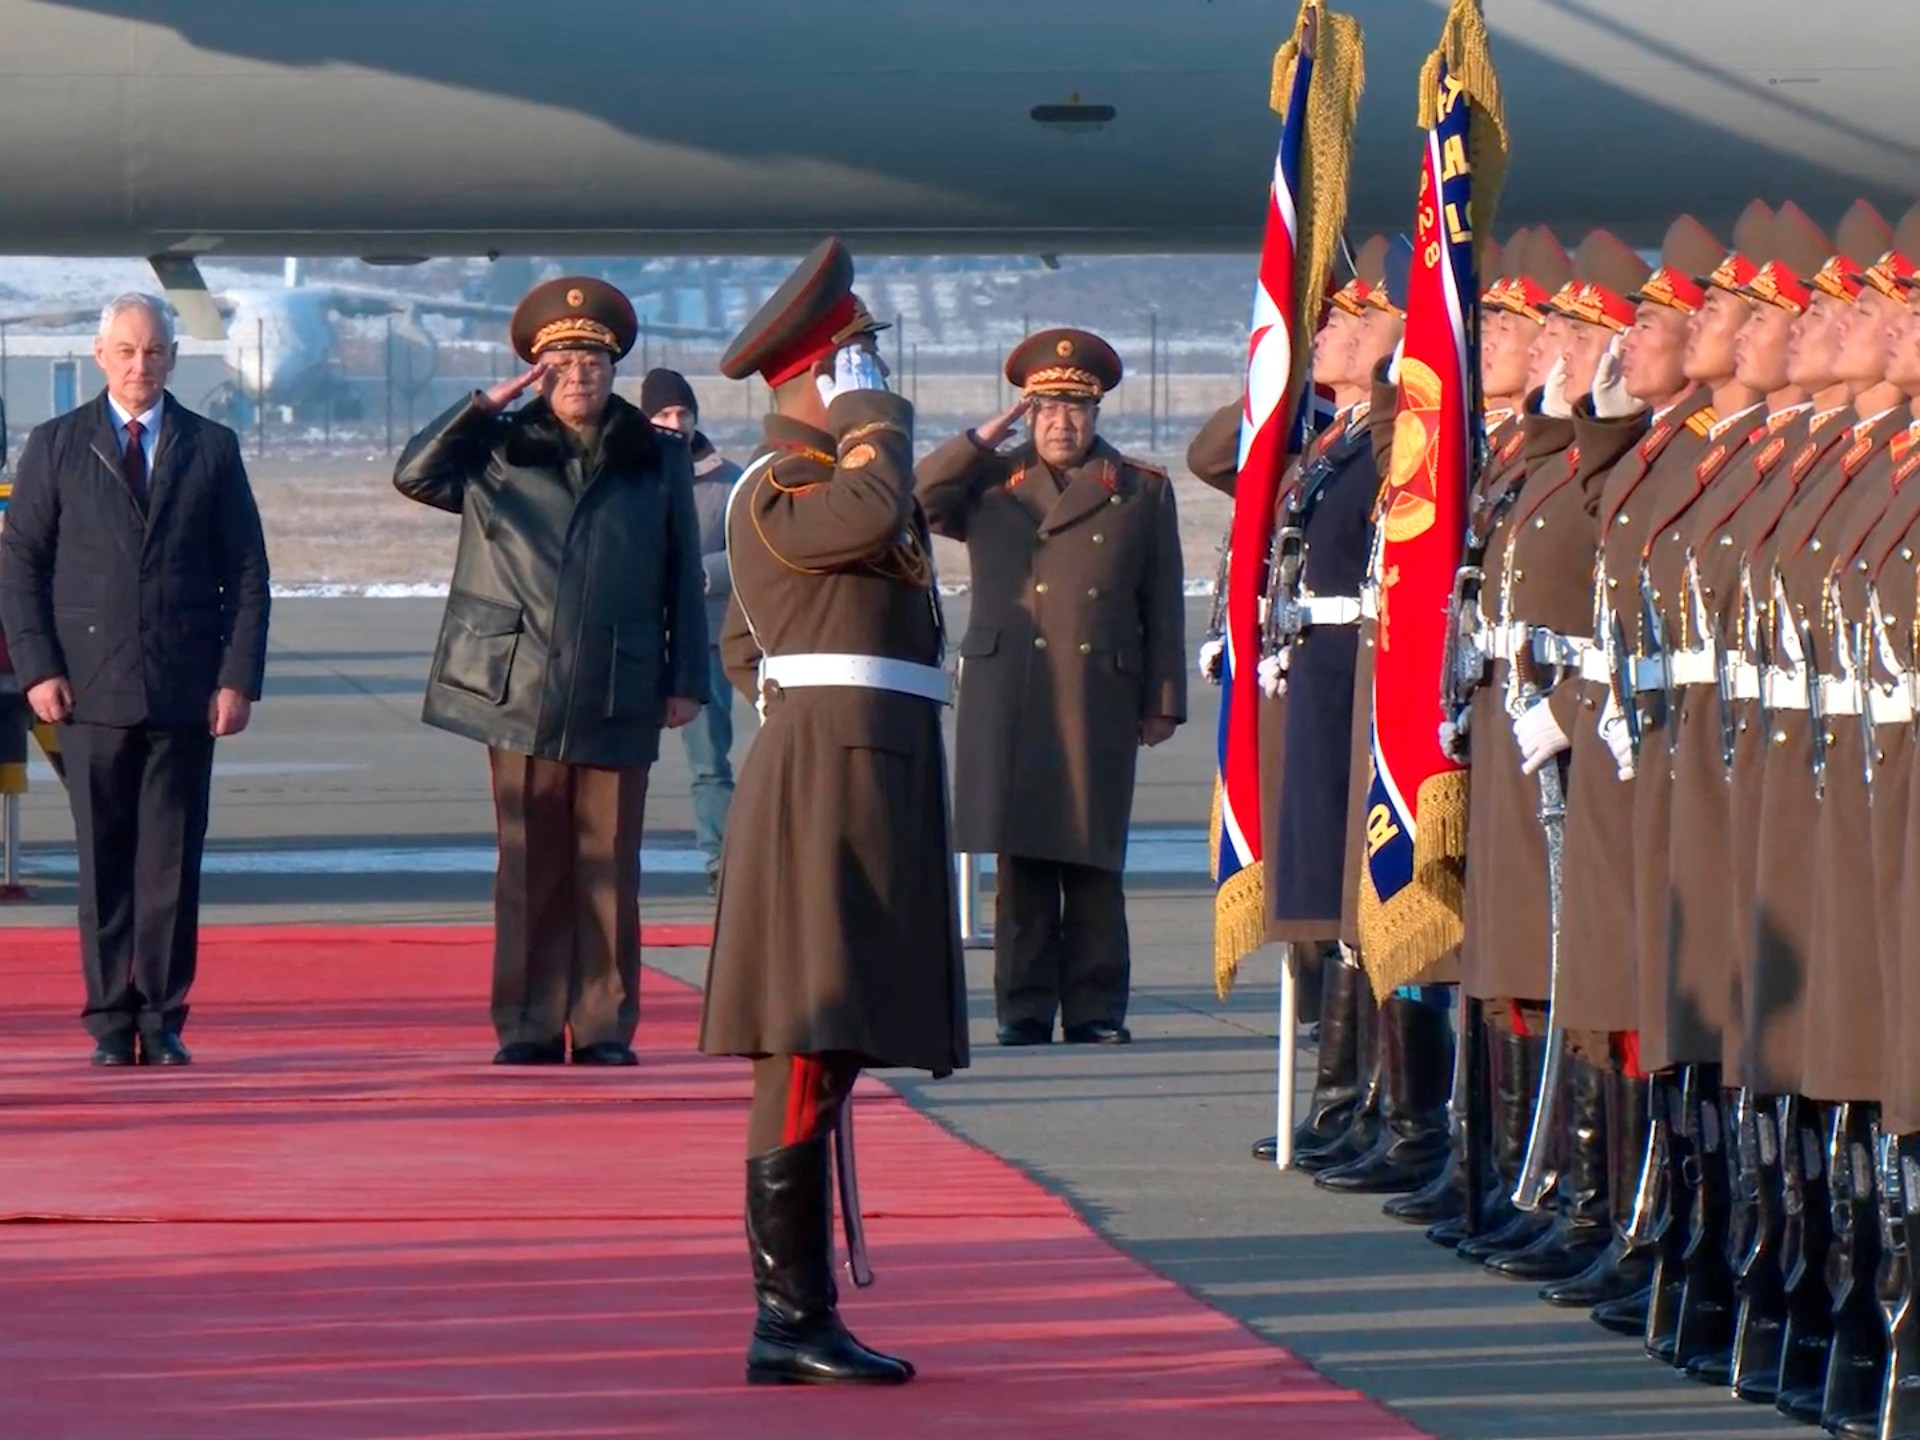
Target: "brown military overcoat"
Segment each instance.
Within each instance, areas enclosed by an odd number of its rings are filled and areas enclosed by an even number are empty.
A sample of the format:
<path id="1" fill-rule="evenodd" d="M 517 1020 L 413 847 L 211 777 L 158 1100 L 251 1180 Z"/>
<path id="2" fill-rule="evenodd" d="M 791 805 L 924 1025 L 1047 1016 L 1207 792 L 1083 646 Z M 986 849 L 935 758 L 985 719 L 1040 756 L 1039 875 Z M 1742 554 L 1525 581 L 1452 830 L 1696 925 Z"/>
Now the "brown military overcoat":
<path id="1" fill-rule="evenodd" d="M 1664 736 L 1644 740 L 1633 779 L 1621 781 L 1615 757 L 1597 728 L 1610 694 L 1611 680 L 1580 679 L 1576 723 L 1569 729 L 1571 773 L 1578 778 L 1568 789 L 1560 982 L 1555 997 L 1561 1024 L 1582 1030 L 1628 1031 L 1640 1027 L 1638 937 L 1634 890 L 1635 798 L 1645 772 L 1665 771 Z M 1710 392 L 1696 387 L 1658 414 L 1611 421 L 1595 420 L 1585 400 L 1576 413 L 1576 441 L 1581 453 L 1582 483 L 1596 502 L 1594 533 L 1604 579 L 1602 601 L 1616 620 L 1628 654 L 1640 654 L 1643 647 L 1639 576 L 1653 514 L 1667 512 L 1697 491 L 1693 474 L 1714 420 Z M 1607 637 L 1596 630 L 1597 612 L 1584 632 L 1601 646 Z"/>
<path id="2" fill-rule="evenodd" d="M 1124 868 L 1142 720 L 1154 716 L 1185 720 L 1186 700 L 1183 569 L 1173 489 L 1164 472 L 1125 458 L 1101 440 L 1073 471 L 1058 475 L 1025 444 L 1005 454 L 986 449 L 966 433 L 934 450 L 918 467 L 917 494 L 934 533 L 968 544 L 973 605 L 961 655 L 955 786 L 955 840 L 963 852 L 1004 854 L 1117 871 Z"/>
<path id="3" fill-rule="evenodd" d="M 1682 1063 L 1719 1064 L 1728 983 L 1727 946 L 1721 933 L 1682 933 L 1672 882 L 1676 848 L 1709 843 L 1719 848 L 1713 862 L 1724 868 L 1727 774 L 1719 688 L 1711 682 L 1675 685 L 1675 714 L 1651 727 L 1652 763 L 1638 767 L 1633 822 L 1634 904 L 1639 930 L 1641 1064 L 1649 1072 Z M 1694 470 L 1692 492 L 1684 487 L 1648 516 L 1647 575 L 1672 643 L 1681 649 L 1712 652 L 1716 639 L 1731 644 L 1736 635 L 1718 608 L 1697 539 L 1701 526 L 1724 520 L 1758 482 L 1749 447 L 1763 443 L 1769 434 L 1766 414 L 1756 407 L 1718 421 Z M 1706 905 L 1725 907 L 1724 887 L 1714 896 L 1689 896 L 1689 920 L 1697 921 Z M 1683 793 L 1693 783 L 1705 786 L 1704 804 Z M 1689 560 L 1700 577 L 1697 615 Z M 1676 834 L 1684 818 L 1689 828 L 1684 839 Z M 1722 912 L 1720 930 L 1731 922 Z"/>
<path id="4" fill-rule="evenodd" d="M 1481 871 L 1475 886 L 1480 937 L 1474 946 L 1474 970 L 1466 976 L 1468 993 L 1485 998 L 1547 999 L 1548 993 L 1547 859 L 1537 777 L 1524 775 L 1506 706 L 1512 667 L 1502 659 L 1494 663 L 1492 683 L 1472 715 L 1468 869 Z M 1571 420 L 1535 413 L 1536 395 L 1523 422 L 1525 476 L 1516 499 L 1492 531 L 1487 552 L 1488 613 L 1496 623 L 1524 621 L 1574 635 L 1587 629 L 1593 552 L 1592 521 L 1582 489 L 1574 483 L 1578 462 Z M 1563 728 L 1571 724 L 1572 687 L 1561 686 L 1552 704 Z"/>
<path id="5" fill-rule="evenodd" d="M 1871 860 L 1865 908 L 1875 915 L 1880 991 L 1882 1082 L 1877 1098 L 1885 1105 L 1882 1120 L 1889 1133 L 1908 1133 L 1920 1128 L 1920 1047 L 1914 1046 L 1912 1006 L 1920 999 L 1920 985 L 1907 979 L 1917 946 L 1905 927 L 1906 852 L 1914 759 L 1913 724 L 1889 720 L 1876 725 L 1869 837 Z M 1886 481 L 1892 492 L 1889 502 L 1861 547 L 1842 584 L 1844 610 L 1850 622 L 1880 623 L 1878 643 L 1869 630 L 1871 680 L 1898 684 L 1900 671 L 1913 671 L 1915 623 L 1920 611 L 1920 454 L 1920 423 L 1894 439 L 1887 454 Z M 1869 592 L 1877 606 L 1877 616 L 1869 613 Z"/>
<path id="6" fill-rule="evenodd" d="M 1701 764 L 1695 752 L 1683 750 L 1671 804 L 1673 837 L 1670 859 L 1670 951 L 1701 956 L 1701 984 L 1718 968 L 1725 976 L 1720 1029 L 1722 1074 L 1727 1085 L 1744 1085 L 1751 1053 L 1747 1037 L 1747 1008 L 1754 981 L 1752 909 L 1763 767 L 1773 732 L 1757 699 L 1738 699 L 1734 705 L 1736 740 L 1731 771 Z M 1776 427 L 1755 452 L 1751 466 L 1735 471 L 1742 482 L 1719 491 L 1694 519 L 1694 540 L 1707 600 L 1728 639 L 1748 662 L 1763 651 L 1750 632 L 1765 629 L 1767 583 L 1778 526 L 1802 482 L 1811 476 L 1846 429 L 1841 410 L 1815 414 L 1803 406 L 1770 419 Z M 1754 594 L 1743 587 L 1744 573 L 1751 572 Z M 1721 949 L 1717 968 L 1710 947 Z"/>
<path id="7" fill-rule="evenodd" d="M 1877 993 L 1876 937 L 1870 915 L 1858 916 L 1845 927 L 1853 955 L 1838 973 L 1813 974 L 1817 885 L 1809 872 L 1809 852 L 1821 818 L 1812 763 L 1814 738 L 1808 710 L 1777 709 L 1761 767 L 1750 923 L 1754 970 L 1746 994 L 1744 1072 L 1749 1084 L 1766 1093 L 1799 1092 L 1816 1099 L 1836 1100 L 1877 1093 L 1879 1073 L 1878 1031 L 1850 1034 L 1839 1055 L 1815 1023 L 1833 994 Z M 1833 554 L 1855 549 L 1872 522 L 1861 525 L 1861 491 L 1855 485 L 1906 419 L 1904 412 L 1872 424 L 1840 425 L 1840 437 L 1804 476 L 1776 529 L 1766 570 L 1755 567 L 1755 583 L 1769 586 L 1777 567 L 1793 626 L 1808 623 L 1809 662 L 1816 672 L 1833 664 L 1824 600 Z M 1850 784 L 1833 751 L 1840 732 L 1857 733 L 1858 720 L 1826 725 L 1828 802 L 1847 809 L 1858 803 L 1864 817 L 1864 792 Z M 1857 743 L 1848 750 L 1856 778 L 1861 752 Z M 1775 606 L 1775 633 L 1784 620 Z"/>
<path id="8" fill-rule="evenodd" d="M 1808 955 L 1807 1010 L 1802 1092 L 1816 1100 L 1877 1099 L 1882 1090 L 1880 1028 L 1860 1025 L 1860 1017 L 1879 1015 L 1883 1007 L 1876 892 L 1873 883 L 1872 819 L 1865 770 L 1868 752 L 1862 716 L 1826 716 L 1822 728 L 1827 761 L 1824 799 L 1818 804 L 1814 831 L 1803 839 L 1803 863 L 1810 848 L 1813 865 L 1812 935 Z M 1820 617 L 1831 604 L 1839 607 L 1839 645 L 1823 651 L 1820 667 L 1831 678 L 1851 674 L 1852 638 L 1846 622 L 1864 617 L 1865 585 L 1846 583 L 1863 547 L 1896 498 L 1890 441 L 1905 434 L 1911 416 L 1905 404 L 1872 428 L 1843 460 L 1842 471 L 1853 471 L 1818 534 L 1826 559 Z M 1835 629 L 1816 618 L 1816 632 L 1824 638 Z"/>
<path id="9" fill-rule="evenodd" d="M 761 728 L 739 772 L 723 850 L 700 1048 L 709 1054 L 853 1053 L 869 1066 L 917 1068 L 942 1076 L 968 1064 L 965 985 L 948 836 L 945 756 L 938 702 L 892 691 L 835 686 L 782 689 L 769 685 Z M 765 420 L 766 444 L 733 495 L 727 526 L 733 595 L 722 637 L 723 661 L 735 686 L 752 700 L 760 655 L 862 654 L 938 667 L 944 647 L 924 528 L 912 498 L 912 409 L 900 396 L 863 392 L 838 397 L 829 410 L 832 435 L 776 415 Z"/>
<path id="10" fill-rule="evenodd" d="M 1467 860 L 1464 879 L 1463 932 L 1460 960 L 1462 979 L 1469 992 L 1482 998 L 1513 993 L 1487 989 L 1489 939 L 1509 923 L 1500 912 L 1510 903 L 1510 889 L 1490 867 L 1494 827 L 1501 822 L 1488 803 L 1496 793 L 1493 777 L 1483 775 L 1480 766 L 1511 766 L 1517 763 L 1503 705 L 1503 685 L 1497 682 L 1491 659 L 1482 681 L 1473 691 L 1467 716 L 1468 794 Z M 1482 568 L 1505 542 L 1504 520 L 1526 474 L 1526 428 L 1517 412 L 1489 418 L 1486 464 L 1478 477 L 1469 505 L 1467 564 Z M 1481 614 L 1490 622 L 1497 617 L 1497 581 L 1484 584 L 1480 591 Z M 1544 896 L 1527 900 L 1539 910 L 1542 932 L 1545 924 Z"/>

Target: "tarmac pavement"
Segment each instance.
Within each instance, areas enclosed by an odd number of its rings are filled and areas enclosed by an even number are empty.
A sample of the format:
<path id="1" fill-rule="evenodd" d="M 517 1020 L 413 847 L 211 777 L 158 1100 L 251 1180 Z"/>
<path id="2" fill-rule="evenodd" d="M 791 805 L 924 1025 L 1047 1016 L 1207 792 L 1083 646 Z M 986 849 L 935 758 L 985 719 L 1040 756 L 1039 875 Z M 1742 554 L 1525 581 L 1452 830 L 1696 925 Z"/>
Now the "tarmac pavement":
<path id="1" fill-rule="evenodd" d="M 1625 1440 L 1629 1437 L 1762 1437 L 1812 1433 L 1676 1375 L 1576 1313 L 1547 1308 L 1528 1286 L 1495 1279 L 1381 1215 L 1378 1200 L 1336 1197 L 1248 1158 L 1249 1143 L 1274 1129 L 1275 951 L 1252 956 L 1227 1001 L 1214 998 L 1204 830 L 1211 795 L 1216 690 L 1194 679 L 1189 725 L 1142 759 L 1130 893 L 1134 969 L 1131 1048 L 1003 1050 L 994 1046 L 990 954 L 969 952 L 974 1065 L 946 1081 L 885 1075 L 936 1119 L 1060 1191 L 1120 1247 L 1350 1386 L 1378 1398 L 1442 1440 Z M 277 600 L 267 694 L 248 733 L 219 747 L 204 922 L 473 922 L 490 918 L 492 811 L 480 747 L 420 725 L 420 696 L 442 603 L 436 600 Z M 711 913 L 691 833 L 686 767 L 679 738 L 666 735 L 650 789 L 643 890 L 649 920 L 699 920 Z M 37 762 L 23 813 L 26 873 L 38 903 L 0 910 L 0 924 L 72 924 L 72 828 L 61 789 Z M 698 983 L 704 953 L 649 950 L 647 962 Z M 1206 603 L 1189 604 L 1189 651 L 1201 640 Z M 1310 1083 L 1313 1052 L 1303 1043 L 1297 1084 Z M 736 726 L 750 736 L 752 712 L 735 697 Z M 948 602 L 950 629 L 964 625 L 963 596 Z M 76 1064 L 86 1042 L 75 1025 Z"/>

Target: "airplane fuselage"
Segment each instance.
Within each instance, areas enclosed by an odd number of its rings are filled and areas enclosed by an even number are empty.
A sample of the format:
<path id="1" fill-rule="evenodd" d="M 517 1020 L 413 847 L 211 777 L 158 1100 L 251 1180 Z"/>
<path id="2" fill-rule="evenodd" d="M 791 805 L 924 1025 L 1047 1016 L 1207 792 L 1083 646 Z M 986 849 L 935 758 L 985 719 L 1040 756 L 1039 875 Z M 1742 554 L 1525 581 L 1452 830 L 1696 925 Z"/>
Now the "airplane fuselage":
<path id="1" fill-rule="evenodd" d="M 506 0 L 355 0 L 322 6 L 235 0 L 0 0 L 0 253 L 354 254 L 391 258 L 450 254 L 784 252 L 836 230 L 869 251 L 1079 252 L 1249 248 L 1257 242 L 1277 120 L 1267 105 L 1272 54 L 1293 23 L 1293 0 L 973 0 L 962 6 L 875 0 L 581 0 L 557 10 Z M 1920 124 L 1899 0 L 1690 0 L 1486 0 L 1515 148 L 1501 224 L 1550 223 L 1567 235 L 1601 224 L 1648 245 L 1681 209 L 1724 231 L 1754 195 L 1834 216 L 1859 194 L 1895 211 L 1920 193 Z M 1414 80 L 1443 12 L 1434 0 L 1345 0 L 1366 31 L 1367 70 L 1350 217 L 1359 230 L 1407 228 L 1415 169 Z"/>

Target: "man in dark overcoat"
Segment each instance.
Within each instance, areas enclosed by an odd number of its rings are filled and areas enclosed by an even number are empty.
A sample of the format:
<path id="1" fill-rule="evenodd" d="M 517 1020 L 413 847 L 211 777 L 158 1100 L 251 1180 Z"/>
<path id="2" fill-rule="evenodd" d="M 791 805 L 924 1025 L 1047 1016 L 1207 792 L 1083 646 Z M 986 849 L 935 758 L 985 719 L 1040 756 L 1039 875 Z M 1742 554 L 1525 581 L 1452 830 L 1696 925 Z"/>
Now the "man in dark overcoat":
<path id="1" fill-rule="evenodd" d="M 1000 1043 L 1022 1045 L 1050 1042 L 1057 1014 L 1068 1043 L 1125 1043 L 1130 960 L 1122 884 L 1138 750 L 1165 741 L 1186 716 L 1183 569 L 1173 488 L 1165 472 L 1123 456 L 1095 433 L 1099 403 L 1122 379 L 1121 359 L 1105 341 L 1084 331 L 1057 328 L 1029 336 L 1009 356 L 1004 373 L 1022 395 L 1012 410 L 942 445 L 919 464 L 917 492 L 934 532 L 968 544 L 973 607 L 963 639 L 956 781 L 956 842 L 961 850 L 997 855 L 995 987 Z M 1003 453 L 999 448 L 1022 416 L 1029 421 L 1030 439 Z"/>

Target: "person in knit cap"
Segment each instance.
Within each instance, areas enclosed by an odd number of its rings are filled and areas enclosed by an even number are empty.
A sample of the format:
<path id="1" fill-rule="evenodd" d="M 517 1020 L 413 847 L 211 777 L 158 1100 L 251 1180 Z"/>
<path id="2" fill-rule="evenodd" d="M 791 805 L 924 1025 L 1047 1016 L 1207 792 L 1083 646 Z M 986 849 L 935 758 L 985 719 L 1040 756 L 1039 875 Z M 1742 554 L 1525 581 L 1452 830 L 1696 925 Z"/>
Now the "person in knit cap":
<path id="1" fill-rule="evenodd" d="M 725 508 L 741 468 L 721 455 L 698 426 L 699 404 L 693 389 L 682 373 L 655 367 L 642 380 L 639 408 L 657 425 L 686 437 L 691 446 L 694 500 L 699 521 L 708 626 L 711 699 L 698 717 L 681 731 L 690 769 L 696 843 L 704 856 L 709 894 L 716 890 L 721 846 L 734 786 L 730 754 L 733 741 L 732 691 L 721 664 L 719 641 L 731 588 L 725 536 Z"/>

